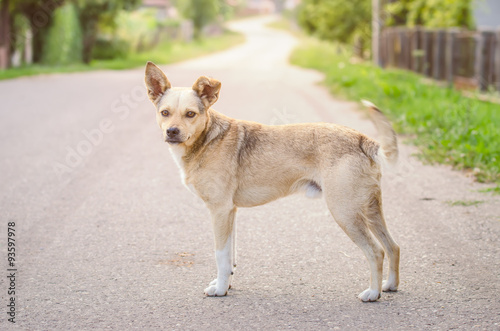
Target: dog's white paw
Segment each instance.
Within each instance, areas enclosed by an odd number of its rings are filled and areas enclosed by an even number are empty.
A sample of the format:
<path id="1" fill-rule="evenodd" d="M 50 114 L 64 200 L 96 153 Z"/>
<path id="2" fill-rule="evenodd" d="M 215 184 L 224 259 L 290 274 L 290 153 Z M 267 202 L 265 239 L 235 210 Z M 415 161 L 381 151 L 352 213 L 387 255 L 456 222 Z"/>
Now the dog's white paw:
<path id="1" fill-rule="evenodd" d="M 388 280 L 384 281 L 383 282 L 382 287 L 382 291 L 387 292 L 394 292 L 398 290 L 398 286 L 395 283 L 395 282 Z"/>
<path id="2" fill-rule="evenodd" d="M 217 279 L 215 279 L 209 283 L 209 286 L 216 286 L 217 284 Z M 231 284 L 229 284 L 229 288 L 227 289 L 231 289 L 232 285 L 231 287 Z"/>
<path id="3" fill-rule="evenodd" d="M 227 290 L 225 290 L 217 289 L 217 285 L 209 285 L 204 291 L 205 295 L 208 296 L 223 296 L 227 295 Z M 214 282 L 212 281 L 210 284 L 211 284 Z"/>
<path id="4" fill-rule="evenodd" d="M 368 289 L 358 295 L 358 297 L 361 301 L 366 302 L 370 302 L 377 301 L 380 297 L 380 293 L 378 290 Z"/>

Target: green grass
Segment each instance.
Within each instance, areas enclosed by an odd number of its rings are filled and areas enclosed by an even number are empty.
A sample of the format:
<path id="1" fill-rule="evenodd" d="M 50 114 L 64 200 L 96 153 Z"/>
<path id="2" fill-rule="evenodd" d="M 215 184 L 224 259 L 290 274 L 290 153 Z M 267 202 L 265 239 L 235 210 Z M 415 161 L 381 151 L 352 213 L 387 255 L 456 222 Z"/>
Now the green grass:
<path id="1" fill-rule="evenodd" d="M 456 201 L 447 201 L 445 202 L 451 206 L 467 206 L 465 207 L 472 206 L 476 206 L 482 203 L 484 203 L 484 201 L 476 200 L 460 200 Z"/>
<path id="2" fill-rule="evenodd" d="M 238 33 L 232 32 L 227 32 L 220 36 L 205 38 L 188 43 L 184 42 L 173 42 L 160 44 L 153 50 L 141 53 L 128 54 L 128 58 L 108 60 L 92 61 L 89 65 L 79 64 L 52 67 L 48 66 L 35 65 L 5 70 L 0 72 L 0 80 L 14 78 L 24 76 L 30 76 L 42 74 L 76 72 L 103 69 L 119 70 L 139 67 L 144 65 L 148 61 L 152 61 L 159 64 L 167 64 L 186 60 L 229 48 L 240 43 L 244 42 L 244 36 Z"/>
<path id="3" fill-rule="evenodd" d="M 336 45 L 308 38 L 294 51 L 290 60 L 293 64 L 318 70 L 326 74 L 325 83 L 334 94 L 353 100 L 367 99 L 373 102 L 386 112 L 394 123 L 397 131 L 409 135 L 414 143 L 420 147 L 421 155 L 426 161 L 449 164 L 459 169 L 473 172 L 479 182 L 493 182 L 500 186 L 500 105 L 463 96 L 460 92 L 452 89 L 438 86 L 425 80 L 420 76 L 411 72 L 393 69 L 384 70 L 366 62 L 354 61 L 351 56 Z"/>
<path id="4" fill-rule="evenodd" d="M 483 189 L 479 190 L 479 192 L 486 193 L 491 193 L 495 195 L 500 195 L 500 184 L 499 186 Z"/>

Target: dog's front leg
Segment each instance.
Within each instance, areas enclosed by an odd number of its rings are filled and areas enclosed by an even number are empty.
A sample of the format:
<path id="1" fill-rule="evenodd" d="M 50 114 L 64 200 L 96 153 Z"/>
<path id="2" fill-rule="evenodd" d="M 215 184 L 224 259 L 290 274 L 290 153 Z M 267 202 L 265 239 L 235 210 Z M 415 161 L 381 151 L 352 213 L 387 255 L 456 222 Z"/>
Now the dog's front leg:
<path id="1" fill-rule="evenodd" d="M 218 208 L 216 209 L 211 208 L 212 221 L 215 240 L 215 252 L 217 267 L 217 279 L 211 283 L 205 290 L 204 293 L 208 296 L 225 296 L 229 288 L 232 273 L 232 261 L 233 237 L 232 235 L 236 208 L 233 208 L 229 210 L 225 209 L 222 210 Z"/>

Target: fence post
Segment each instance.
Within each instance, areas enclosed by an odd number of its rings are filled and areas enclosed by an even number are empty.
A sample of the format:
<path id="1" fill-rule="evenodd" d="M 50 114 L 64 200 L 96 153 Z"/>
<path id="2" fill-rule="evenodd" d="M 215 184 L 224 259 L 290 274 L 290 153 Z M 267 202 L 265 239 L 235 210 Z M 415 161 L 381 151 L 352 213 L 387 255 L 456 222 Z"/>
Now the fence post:
<path id="1" fill-rule="evenodd" d="M 420 35 L 420 46 L 421 54 L 420 61 L 419 74 L 426 75 L 425 69 L 426 65 L 426 56 L 427 46 L 426 48 L 427 41 L 427 37 L 425 28 L 422 28 Z"/>
<path id="2" fill-rule="evenodd" d="M 423 74 L 428 77 L 432 77 L 433 59 L 433 38 L 434 32 L 430 30 L 426 30 L 422 33 L 424 33 L 423 44 L 424 53 L 423 60 L 424 58 L 423 69 Z"/>
<path id="3" fill-rule="evenodd" d="M 496 35 L 494 31 L 488 31 L 487 54 L 488 58 L 487 59 L 487 66 L 485 70 L 486 70 L 487 76 L 487 82 L 488 86 L 496 87 L 495 84 L 495 59 Z"/>
<path id="4" fill-rule="evenodd" d="M 474 69 L 475 73 L 475 77 L 478 83 L 478 87 L 480 91 L 486 91 L 488 87 L 487 77 L 486 76 L 487 74 L 485 68 L 485 61 L 486 63 L 485 54 L 485 50 L 487 42 L 487 31 L 478 31 L 475 37 L 476 41 L 475 58 L 475 67 Z"/>
<path id="5" fill-rule="evenodd" d="M 420 29 L 419 27 L 415 27 L 412 31 L 411 38 L 410 55 L 411 53 L 411 70 L 415 72 L 419 72 L 420 56 L 419 51 L 420 53 L 420 42 L 419 44 L 420 36 Z"/>
<path id="6" fill-rule="evenodd" d="M 393 67 L 394 65 L 394 41 L 393 34 L 394 28 L 389 28 L 387 31 L 387 43 L 388 61 L 388 66 Z"/>
<path id="7" fill-rule="evenodd" d="M 426 56 L 427 50 L 427 32 L 424 28 L 421 30 L 420 39 L 420 48 L 422 53 L 419 71 L 420 74 L 425 75 L 426 75 Z"/>
<path id="8" fill-rule="evenodd" d="M 441 65 L 444 54 L 444 40 L 445 32 L 442 30 L 436 30 L 435 33 L 433 52 L 433 78 L 437 80 L 442 79 L 442 75 L 443 69 Z"/>
<path id="9" fill-rule="evenodd" d="M 380 46 L 380 56 L 379 60 L 383 68 L 385 68 L 387 65 L 387 36 L 386 29 L 383 29 L 381 32 L 380 43 L 379 48 Z"/>
<path id="10" fill-rule="evenodd" d="M 496 88 L 499 92 L 500 90 L 500 28 L 496 31 L 495 35 L 495 39 L 494 60 L 494 80 L 496 83 Z"/>
<path id="11" fill-rule="evenodd" d="M 380 18 L 380 13 L 381 5 L 380 0 L 372 0 L 372 55 L 375 65 L 381 67 L 382 63 L 380 57 L 380 38 L 382 22 Z"/>
<path id="12" fill-rule="evenodd" d="M 410 47 L 409 34 L 409 30 L 408 28 L 404 28 L 401 34 L 402 38 L 402 50 L 404 62 L 404 68 L 408 71 L 411 67 L 411 58 Z"/>
<path id="13" fill-rule="evenodd" d="M 454 52 L 456 41 L 456 36 L 459 31 L 455 29 L 451 29 L 447 31 L 446 36 L 445 62 L 446 81 L 452 87 L 454 79 Z"/>
<path id="14" fill-rule="evenodd" d="M 397 47 L 398 51 L 397 62 L 397 67 L 400 68 L 404 68 L 404 48 L 402 31 L 403 29 L 402 27 L 398 27 L 396 31 Z"/>

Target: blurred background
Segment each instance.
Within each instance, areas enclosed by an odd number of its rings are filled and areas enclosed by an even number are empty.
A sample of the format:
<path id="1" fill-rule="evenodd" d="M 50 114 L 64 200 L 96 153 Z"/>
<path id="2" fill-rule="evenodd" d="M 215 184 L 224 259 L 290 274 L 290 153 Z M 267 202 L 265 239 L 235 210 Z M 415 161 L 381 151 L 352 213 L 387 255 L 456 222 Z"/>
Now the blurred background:
<path id="1" fill-rule="evenodd" d="M 463 87 L 479 88 L 484 91 L 492 88 L 500 90 L 499 78 L 500 74 L 498 18 L 500 14 L 500 2 L 495 0 L 355 0 L 351 1 L 333 0 L 327 1 L 305 0 L 98 0 L 0 0 L 0 69 L 45 66 L 66 66 L 66 71 L 83 69 L 79 64 L 114 69 L 121 69 L 140 65 L 145 58 L 138 55 L 147 51 L 150 57 L 154 50 L 164 52 L 177 43 L 198 42 L 204 38 L 225 35 L 220 44 L 235 42 L 237 37 L 229 38 L 223 23 L 231 19 L 260 14 L 282 13 L 293 22 L 295 30 L 299 26 L 307 33 L 324 40 L 335 41 L 350 46 L 357 57 L 364 59 L 373 59 L 378 65 L 404 68 Z M 3 72 L 0 78 L 13 76 Z"/>
<path id="2" fill-rule="evenodd" d="M 107 60 L 119 58 L 126 58 L 132 53 L 140 53 L 178 41 L 188 42 L 210 36 L 220 35 L 224 33 L 223 23 L 231 18 L 282 11 L 285 5 L 294 7 L 298 1 L 286 1 L 204 0 L 89 0 L 1 0 L 0 5 L 1 9 L 0 20 L 1 24 L 0 37 L 0 68 L 19 67 L 32 64 L 61 65 L 80 63 L 90 64 L 94 60 Z"/>

